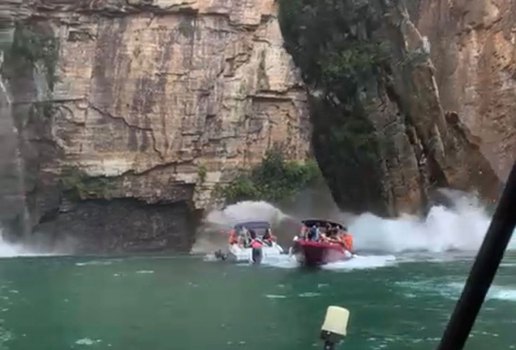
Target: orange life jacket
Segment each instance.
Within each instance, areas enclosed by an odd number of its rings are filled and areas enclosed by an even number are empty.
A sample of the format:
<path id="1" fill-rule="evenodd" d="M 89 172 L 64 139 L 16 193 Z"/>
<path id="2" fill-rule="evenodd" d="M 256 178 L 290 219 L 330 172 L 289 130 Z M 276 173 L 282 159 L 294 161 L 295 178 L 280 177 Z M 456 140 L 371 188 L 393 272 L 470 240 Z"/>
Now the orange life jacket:
<path id="1" fill-rule="evenodd" d="M 346 233 L 342 235 L 342 239 L 344 246 L 345 249 L 351 252 L 353 249 L 353 239 L 351 235 Z"/>

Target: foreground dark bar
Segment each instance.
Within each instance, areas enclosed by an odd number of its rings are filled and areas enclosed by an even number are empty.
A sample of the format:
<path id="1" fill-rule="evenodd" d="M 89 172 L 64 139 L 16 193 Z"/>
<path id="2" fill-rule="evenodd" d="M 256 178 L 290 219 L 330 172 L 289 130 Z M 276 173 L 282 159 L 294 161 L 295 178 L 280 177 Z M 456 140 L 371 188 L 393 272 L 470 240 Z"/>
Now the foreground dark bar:
<path id="1" fill-rule="evenodd" d="M 510 174 L 505 188 L 485 238 L 472 268 L 464 289 L 439 345 L 438 350 L 459 350 L 463 348 L 487 293 L 493 280 L 516 225 L 516 162 Z"/>

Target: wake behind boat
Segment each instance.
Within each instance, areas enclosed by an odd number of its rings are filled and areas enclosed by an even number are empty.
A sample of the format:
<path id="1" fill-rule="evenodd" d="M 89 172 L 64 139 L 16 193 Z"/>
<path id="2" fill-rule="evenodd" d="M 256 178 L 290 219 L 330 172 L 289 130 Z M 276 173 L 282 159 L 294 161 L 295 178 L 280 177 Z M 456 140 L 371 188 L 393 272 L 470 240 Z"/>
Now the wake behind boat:
<path id="1" fill-rule="evenodd" d="M 272 233 L 270 223 L 265 221 L 251 221 L 240 223 L 234 226 L 228 234 L 228 246 L 225 252 L 221 250 L 215 252 L 215 257 L 219 259 L 240 262 L 248 261 L 254 263 L 260 263 L 264 258 L 273 257 L 277 257 L 283 253 L 283 248 L 276 243 L 276 238 Z"/>
<path id="2" fill-rule="evenodd" d="M 289 253 L 295 255 L 298 262 L 306 266 L 317 266 L 329 263 L 348 260 L 352 258 L 353 244 L 352 236 L 347 231 L 343 225 L 325 220 L 303 220 L 300 234 L 294 237 L 294 244 Z"/>

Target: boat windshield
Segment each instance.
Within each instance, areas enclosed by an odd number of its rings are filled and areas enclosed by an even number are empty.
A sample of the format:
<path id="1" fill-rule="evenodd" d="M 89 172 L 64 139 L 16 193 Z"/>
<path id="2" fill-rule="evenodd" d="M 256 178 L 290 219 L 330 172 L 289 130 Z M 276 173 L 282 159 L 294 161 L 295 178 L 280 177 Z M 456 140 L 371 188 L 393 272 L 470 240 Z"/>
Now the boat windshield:
<path id="1" fill-rule="evenodd" d="M 344 228 L 345 227 L 341 224 L 326 220 L 316 219 L 311 219 L 309 220 L 303 220 L 302 222 L 305 227 L 310 228 L 313 226 L 324 229 L 328 226 L 328 223 L 332 227 L 336 227 L 341 230 L 343 230 Z"/>
<path id="2" fill-rule="evenodd" d="M 253 221 L 251 222 L 246 222 L 240 223 L 234 226 L 234 229 L 238 232 L 240 232 L 244 227 L 248 230 L 252 230 L 258 235 L 256 236 L 262 237 L 270 227 L 271 227 L 269 223 L 265 221 Z"/>

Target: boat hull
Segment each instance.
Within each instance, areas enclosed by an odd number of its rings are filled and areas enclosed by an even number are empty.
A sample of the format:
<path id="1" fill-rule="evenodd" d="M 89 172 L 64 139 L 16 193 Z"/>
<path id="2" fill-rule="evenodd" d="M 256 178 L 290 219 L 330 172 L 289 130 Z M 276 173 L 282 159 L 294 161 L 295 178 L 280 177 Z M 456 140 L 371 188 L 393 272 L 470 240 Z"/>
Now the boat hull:
<path id="1" fill-rule="evenodd" d="M 301 240 L 297 240 L 294 245 L 293 252 L 300 263 L 307 266 L 318 266 L 334 262 L 349 260 L 352 256 L 352 254 L 343 248 L 340 244 L 321 242 L 317 242 Z"/>
<path id="2" fill-rule="evenodd" d="M 228 246 L 227 260 L 237 262 L 253 262 L 253 248 L 244 248 L 240 247 L 236 244 Z M 272 246 L 261 246 L 261 259 L 267 260 L 269 258 L 275 258 L 279 256 L 284 253 L 283 248 L 277 244 L 274 243 Z"/>

